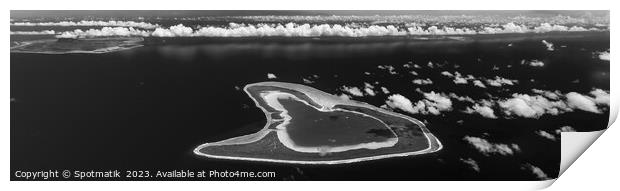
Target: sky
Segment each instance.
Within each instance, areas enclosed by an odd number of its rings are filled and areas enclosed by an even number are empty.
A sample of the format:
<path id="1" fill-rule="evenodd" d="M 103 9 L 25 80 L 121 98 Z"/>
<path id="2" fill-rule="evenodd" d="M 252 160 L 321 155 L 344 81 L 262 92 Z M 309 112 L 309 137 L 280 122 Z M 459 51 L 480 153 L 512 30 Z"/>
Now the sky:
<path id="1" fill-rule="evenodd" d="M 435 15 L 439 16 L 444 15 L 502 15 L 515 16 L 524 15 L 541 17 L 563 15 L 577 17 L 592 15 L 593 16 L 609 16 L 609 11 L 605 10 L 584 11 L 532 10 L 521 11 L 507 10 L 482 11 L 474 10 L 380 10 L 288 10 L 207 10 L 209 11 L 201 10 L 11 10 L 11 18 L 18 18 L 41 17 L 47 18 L 52 17 L 80 17 L 84 16 L 103 17 L 163 17 L 186 17 L 209 16 L 245 16 L 268 15 L 357 15 L 361 16 L 382 15 Z"/>

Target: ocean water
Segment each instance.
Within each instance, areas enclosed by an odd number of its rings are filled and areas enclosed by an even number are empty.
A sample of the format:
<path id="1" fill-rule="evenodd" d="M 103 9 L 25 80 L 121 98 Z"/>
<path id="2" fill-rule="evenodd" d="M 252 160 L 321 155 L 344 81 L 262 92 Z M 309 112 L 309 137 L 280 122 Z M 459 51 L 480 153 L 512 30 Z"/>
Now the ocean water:
<path id="1" fill-rule="evenodd" d="M 439 115 L 423 115 L 394 110 L 425 122 L 428 129 L 443 143 L 443 150 L 430 154 L 338 165 L 301 165 L 209 159 L 192 154 L 193 149 L 201 144 L 256 132 L 265 124 L 264 114 L 240 88 L 252 82 L 277 81 L 304 84 L 304 78 L 314 82 L 307 85 L 332 94 L 343 94 L 343 86 L 364 87 L 364 83 L 387 88 L 391 93 L 351 98 L 377 106 L 384 105 L 389 94 L 400 94 L 414 101 L 425 98 L 416 91 L 453 93 L 483 100 L 491 96 L 508 97 L 516 93 L 532 94 L 532 89 L 555 90 L 585 94 L 595 88 L 609 90 L 609 61 L 600 60 L 593 52 L 609 50 L 609 31 L 590 32 L 473 36 L 455 39 L 386 38 L 252 38 L 230 39 L 207 38 L 195 39 L 147 39 L 143 47 L 102 54 L 49 54 L 11 53 L 11 170 L 71 169 L 78 170 L 182 170 L 275 171 L 277 176 L 269 180 L 536 180 L 540 178 L 523 168 L 524 163 L 538 167 L 550 177 L 557 177 L 560 160 L 560 143 L 535 135 L 538 130 L 553 131 L 563 126 L 570 126 L 579 131 L 592 131 L 606 128 L 609 112 L 594 113 L 578 110 L 557 115 L 544 115 L 538 118 L 503 117 L 492 119 L 461 112 L 469 105 L 453 100 L 453 110 Z M 479 89 L 469 85 L 458 85 L 441 74 L 442 70 L 489 78 L 496 76 L 517 80 L 517 85 Z M 480 137 L 496 143 L 517 144 L 520 150 L 512 155 L 484 155 L 463 139 L 467 136 Z M 536 68 L 521 64 L 522 60 L 544 60 L 545 67 Z M 480 169 L 479 173 L 465 163 L 462 159 L 474 159 Z M 429 78 L 433 85 L 416 85 L 411 80 Z M 548 51 L 541 40 L 553 42 L 556 50 Z M 385 65 L 395 67 L 392 73 L 378 68 Z M 24 36 L 12 35 L 12 41 L 23 41 Z M 157 178 L 143 179 L 126 178 L 126 180 L 158 180 Z M 267 73 L 275 74 L 276 79 L 268 79 Z M 406 67 L 416 64 L 421 68 Z M 222 178 L 213 180 L 239 180 Z"/>

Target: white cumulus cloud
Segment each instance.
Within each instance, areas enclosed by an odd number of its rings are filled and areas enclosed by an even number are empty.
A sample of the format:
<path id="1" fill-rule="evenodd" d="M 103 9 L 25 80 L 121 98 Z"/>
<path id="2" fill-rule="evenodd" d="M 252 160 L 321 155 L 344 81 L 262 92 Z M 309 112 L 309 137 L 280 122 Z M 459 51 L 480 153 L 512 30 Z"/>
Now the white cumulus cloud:
<path id="1" fill-rule="evenodd" d="M 468 107 L 465 111 L 465 113 L 477 113 L 486 118 L 490 118 L 495 119 L 498 117 L 494 114 L 494 110 L 491 107 L 483 105 L 475 104 L 472 108 Z"/>
<path id="2" fill-rule="evenodd" d="M 153 31 L 151 35 L 157 37 L 182 37 L 195 36 L 194 31 L 191 27 L 187 27 L 182 24 L 177 24 L 179 25 L 172 26 L 167 29 L 162 28 L 158 28 Z"/>
<path id="3" fill-rule="evenodd" d="M 48 22 L 17 22 L 11 23 L 11 26 L 91 26 L 124 27 L 129 27 L 149 29 L 153 29 L 159 27 L 159 25 L 144 22 L 128 21 L 113 21 L 115 20 L 107 21 L 101 21 L 85 20 L 76 22 L 72 21 Z"/>
<path id="4" fill-rule="evenodd" d="M 597 107 L 594 99 L 590 97 L 574 92 L 570 92 L 566 94 L 566 98 L 568 106 L 585 111 L 596 113 L 601 113 L 601 112 Z"/>
<path id="5" fill-rule="evenodd" d="M 594 97 L 593 99 L 596 104 L 605 105 L 609 106 L 610 104 L 610 96 L 609 92 L 599 89 L 595 89 L 590 92 L 590 95 L 593 95 Z"/>
<path id="6" fill-rule="evenodd" d="M 151 34 L 147 31 L 141 30 L 132 28 L 132 27 L 128 28 L 122 27 L 104 27 L 101 29 L 89 29 L 85 31 L 81 30 L 82 29 L 77 29 L 73 31 L 65 31 L 55 37 L 60 38 L 68 38 L 89 37 L 106 37 L 121 36 L 125 37 L 132 36 L 148 36 Z"/>
<path id="7" fill-rule="evenodd" d="M 419 85 L 429 85 L 434 83 L 429 79 L 428 78 L 426 79 L 416 79 L 412 80 L 412 83 Z"/>
<path id="8" fill-rule="evenodd" d="M 385 94 L 389 94 L 390 92 L 387 88 L 383 87 L 381 87 L 382 92 Z"/>
<path id="9" fill-rule="evenodd" d="M 454 75 L 447 71 L 444 71 L 440 73 L 443 75 L 449 77 L 453 77 Z"/>
<path id="10" fill-rule="evenodd" d="M 394 75 L 398 73 L 395 71 L 395 67 L 394 67 L 390 65 L 380 65 L 376 67 L 383 70 L 387 70 L 390 74 Z"/>
<path id="11" fill-rule="evenodd" d="M 425 96 L 425 99 L 419 101 L 414 104 L 408 99 L 400 94 L 396 94 L 389 96 L 386 102 L 387 105 L 392 108 L 396 108 L 413 114 L 427 114 L 438 115 L 445 111 L 452 111 L 452 102 L 448 96 L 440 93 L 431 92 L 429 93 L 420 92 Z"/>
<path id="12" fill-rule="evenodd" d="M 528 163 L 527 163 L 523 165 L 522 165 L 521 169 L 526 170 L 530 172 L 535 175 L 538 179 L 544 180 L 549 179 L 548 175 L 543 171 L 540 168 Z"/>
<path id="13" fill-rule="evenodd" d="M 558 140 L 557 139 L 555 136 L 545 131 L 541 130 L 537 131 L 535 133 L 540 136 L 548 139 L 554 141 Z"/>
<path id="14" fill-rule="evenodd" d="M 533 118 L 538 118 L 545 114 L 557 115 L 563 112 L 572 110 L 562 101 L 551 101 L 544 97 L 539 95 L 532 96 L 525 94 L 513 94 L 513 97 L 505 100 L 498 101 L 499 106 L 503 109 L 506 115 L 515 115 L 520 117 Z"/>
<path id="15" fill-rule="evenodd" d="M 481 82 L 483 81 L 478 80 L 474 80 L 473 82 L 475 86 L 482 88 L 486 88 L 486 86 Z"/>
<path id="16" fill-rule="evenodd" d="M 487 85 L 498 87 L 500 87 L 504 85 L 511 85 L 511 86 L 519 82 L 516 80 L 512 80 L 504 78 L 497 76 L 493 79 L 486 79 L 486 80 Z"/>
<path id="17" fill-rule="evenodd" d="M 544 23 L 537 27 L 529 27 L 512 23 L 505 24 L 500 27 L 486 27 L 480 30 L 465 27 L 457 28 L 445 26 L 441 27 L 435 26 L 424 27 L 420 26 L 404 27 L 392 25 L 369 25 L 365 26 L 357 24 L 324 24 L 292 23 L 294 22 L 272 24 L 268 23 L 250 24 L 231 23 L 227 26 L 206 26 L 193 28 L 180 24 L 168 27 L 162 27 L 156 24 L 131 21 L 81 21 L 77 22 L 69 21 L 61 22 L 33 23 L 24 22 L 12 23 L 10 25 L 29 26 L 92 26 L 138 28 L 149 29 L 145 34 L 130 34 L 134 36 L 177 37 L 289 37 L 325 37 L 329 36 L 344 37 L 399 36 L 432 35 L 465 35 L 488 34 L 521 33 L 537 33 L 557 31 L 562 31 L 566 32 L 577 31 L 600 30 L 595 28 L 591 29 L 587 29 L 578 27 L 568 27 L 560 25 L 552 25 Z"/>
<path id="18" fill-rule="evenodd" d="M 602 60 L 609 61 L 610 59 L 610 51 L 608 50 L 609 51 L 595 52 L 595 54 L 597 54 L 599 59 Z"/>
<path id="19" fill-rule="evenodd" d="M 487 86 L 482 82 L 485 81 L 488 85 L 496 87 L 500 87 L 504 85 L 513 85 L 519 82 L 517 81 L 519 80 L 514 80 L 503 78 L 504 77 L 495 76 L 495 78 L 489 79 L 487 79 L 483 77 L 476 77 L 470 74 L 466 75 L 462 75 L 462 74 L 458 72 L 454 72 L 454 74 L 451 73 L 447 71 L 442 71 L 441 75 L 451 78 L 453 78 L 453 82 L 456 84 L 467 84 L 471 82 L 476 86 L 482 88 L 486 88 Z"/>
<path id="20" fill-rule="evenodd" d="M 359 88 L 355 87 L 351 87 L 343 86 L 341 89 L 346 92 L 350 94 L 351 95 L 359 97 L 362 97 L 363 95 L 362 91 Z"/>
<path id="21" fill-rule="evenodd" d="M 552 43 L 545 41 L 547 40 L 542 40 L 541 42 L 546 46 L 548 51 L 554 51 L 554 45 Z"/>
<path id="22" fill-rule="evenodd" d="M 551 91 L 537 89 L 533 89 L 534 95 L 514 93 L 510 98 L 500 98 L 494 97 L 487 99 L 474 100 L 466 96 L 459 96 L 453 93 L 449 93 L 449 97 L 462 102 L 468 102 L 474 104 L 466 109 L 462 112 L 471 114 L 475 113 L 490 118 L 497 118 L 495 107 L 503 116 L 510 117 L 539 118 L 544 115 L 557 115 L 577 110 L 575 109 L 596 113 L 602 113 L 605 108 L 609 106 L 609 95 L 608 91 L 598 89 L 594 89 L 587 95 L 572 92 L 565 94 L 557 90 Z"/>
<path id="23" fill-rule="evenodd" d="M 512 155 L 513 155 L 521 150 L 520 149 L 516 144 L 512 144 L 492 143 L 483 138 L 468 136 L 466 136 L 462 139 L 464 140 L 470 144 L 485 156 L 488 156 L 492 154 L 505 156 Z"/>
<path id="24" fill-rule="evenodd" d="M 475 171 L 478 172 L 480 172 L 480 168 L 477 162 L 474 160 L 470 158 L 465 159 L 461 158 L 459 160 L 464 163 L 466 164 Z"/>
<path id="25" fill-rule="evenodd" d="M 540 95 L 542 95 L 549 99 L 554 100 L 558 100 L 563 96 L 561 92 L 557 90 L 555 91 L 548 91 L 537 89 L 532 89 L 532 91 Z"/>
<path id="26" fill-rule="evenodd" d="M 411 113 L 416 114 L 418 113 L 417 109 L 415 109 L 413 108 L 413 104 L 410 100 L 403 96 L 399 94 L 395 94 L 389 96 L 387 101 L 386 102 L 387 105 L 392 108 L 397 108 L 404 111 Z"/>
<path id="27" fill-rule="evenodd" d="M 268 73 L 267 75 L 268 79 L 275 79 L 278 77 L 276 75 L 272 73 Z"/>
<path id="28" fill-rule="evenodd" d="M 562 133 L 560 132 L 576 132 L 576 130 L 570 126 L 563 126 L 556 130 L 555 131 L 556 134 L 559 135 Z"/>
<path id="29" fill-rule="evenodd" d="M 315 82 L 311 80 L 306 78 L 302 78 L 303 82 L 307 84 L 311 84 Z"/>
<path id="30" fill-rule="evenodd" d="M 365 87 L 364 89 L 365 93 L 371 96 L 375 96 L 376 94 L 374 90 L 374 86 L 369 83 L 365 82 L 364 85 L 365 83 Z"/>
<path id="31" fill-rule="evenodd" d="M 341 94 L 337 96 L 344 100 L 350 100 L 351 98 L 351 96 L 345 94 Z"/>
<path id="32" fill-rule="evenodd" d="M 537 67 L 541 67 L 545 65 L 545 63 L 541 61 L 537 60 L 529 60 L 531 61 L 522 60 L 521 62 L 522 66 L 524 64 L 526 64 L 530 66 Z"/>
<path id="33" fill-rule="evenodd" d="M 466 96 L 458 96 L 458 95 L 454 93 L 450 93 L 447 95 L 451 98 L 455 99 L 459 101 L 473 103 L 476 101 L 471 98 L 472 97 Z"/>

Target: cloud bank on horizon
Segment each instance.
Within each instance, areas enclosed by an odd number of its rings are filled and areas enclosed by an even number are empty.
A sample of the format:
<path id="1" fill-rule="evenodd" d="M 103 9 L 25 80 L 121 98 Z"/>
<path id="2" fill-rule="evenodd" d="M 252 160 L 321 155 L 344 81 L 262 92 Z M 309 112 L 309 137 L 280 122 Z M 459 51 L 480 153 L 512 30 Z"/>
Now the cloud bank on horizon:
<path id="1" fill-rule="evenodd" d="M 107 21 L 101 21 L 85 20 L 76 22 L 74 21 L 46 22 L 12 22 L 10 26 L 65 26 L 63 27 L 72 26 L 104 26 L 111 27 L 109 26 L 124 27 L 131 27 L 135 28 L 154 29 L 160 26 L 159 25 L 145 22 L 127 21 L 113 21 L 115 20 Z"/>
<path id="2" fill-rule="evenodd" d="M 389 25 L 361 25 L 353 23 L 345 24 L 311 24 L 307 23 L 301 24 L 296 23 L 276 24 L 261 23 L 257 24 L 230 23 L 226 26 L 217 26 L 191 27 L 180 24 L 168 27 L 162 27 L 156 24 L 130 21 L 82 21 L 78 22 L 65 21 L 61 22 L 33 23 L 28 22 L 10 23 L 14 26 L 104 26 L 100 29 L 94 29 L 66 31 L 58 33 L 57 38 L 99 37 L 120 36 L 163 37 L 325 37 L 329 36 L 338 37 L 362 37 L 385 36 L 409 36 L 432 35 L 467 35 L 490 34 L 529 33 L 566 32 L 599 31 L 607 29 L 593 28 L 587 28 L 580 26 L 572 26 L 554 25 L 547 23 L 543 23 L 537 26 L 529 26 L 510 23 L 501 25 L 497 24 L 481 27 L 474 27 L 426 26 L 415 25 L 411 26 Z"/>

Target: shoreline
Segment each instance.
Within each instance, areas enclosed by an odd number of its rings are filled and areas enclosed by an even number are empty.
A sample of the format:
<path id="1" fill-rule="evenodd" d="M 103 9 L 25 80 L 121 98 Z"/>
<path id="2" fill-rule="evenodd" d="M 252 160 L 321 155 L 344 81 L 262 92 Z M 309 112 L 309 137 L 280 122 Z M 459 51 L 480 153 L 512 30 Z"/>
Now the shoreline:
<path id="1" fill-rule="evenodd" d="M 307 86 L 295 84 L 279 82 L 258 82 L 260 83 L 249 84 L 244 87 L 244 91 L 253 99 L 257 107 L 261 109 L 267 118 L 267 122 L 263 128 L 257 132 L 243 136 L 231 138 L 220 141 L 201 144 L 194 149 L 194 154 L 210 158 L 254 161 L 301 164 L 337 164 L 358 162 L 388 158 L 409 156 L 436 152 L 443 148 L 441 142 L 427 130 L 423 124 L 413 118 L 400 114 L 381 109 L 365 103 L 349 100 L 343 100 L 338 97 Z M 271 113 L 268 108 L 264 108 L 248 89 L 254 86 L 270 86 L 287 89 L 301 93 L 312 99 L 312 101 L 321 106 L 321 110 L 340 105 L 354 106 L 361 107 L 379 112 L 391 116 L 402 118 L 419 126 L 429 146 L 424 149 L 408 152 L 400 152 L 370 156 L 366 156 L 349 159 L 333 160 L 292 160 L 280 159 L 258 158 L 239 156 L 214 155 L 203 152 L 201 150 L 209 147 L 244 144 L 248 144 L 257 142 L 268 136 L 270 132 L 276 131 L 279 143 L 286 145 L 286 141 L 282 141 L 282 134 L 280 130 L 275 130 L 269 129 L 274 120 L 271 116 Z M 400 142 L 397 135 L 396 145 Z M 234 141 L 244 141 L 244 143 L 239 143 Z M 336 107 L 334 110 L 343 110 Z M 306 104 L 309 106 L 316 108 L 310 104 Z M 393 133 L 395 131 L 388 126 Z M 356 112 L 354 111 L 346 110 L 349 112 Z M 393 146 L 385 149 L 393 148 Z M 360 150 L 358 149 L 350 149 L 353 150 Z M 340 151 L 345 152 L 350 150 Z"/>

